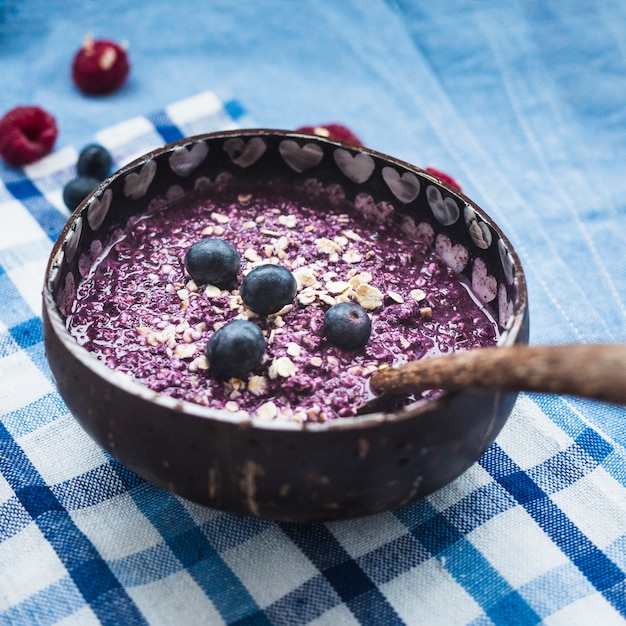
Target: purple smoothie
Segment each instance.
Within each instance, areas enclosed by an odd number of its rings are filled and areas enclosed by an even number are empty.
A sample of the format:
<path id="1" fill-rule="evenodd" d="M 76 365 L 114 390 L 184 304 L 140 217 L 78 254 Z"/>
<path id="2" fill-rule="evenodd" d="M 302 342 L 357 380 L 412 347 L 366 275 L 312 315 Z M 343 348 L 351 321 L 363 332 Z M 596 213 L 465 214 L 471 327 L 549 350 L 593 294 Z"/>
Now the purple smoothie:
<path id="1" fill-rule="evenodd" d="M 215 193 L 211 199 L 196 198 L 133 220 L 102 244 L 93 245 L 91 258 L 79 267 L 83 277 L 66 324 L 75 339 L 110 367 L 130 375 L 151 389 L 178 399 L 235 412 L 244 411 L 270 420 L 323 421 L 355 414 L 356 406 L 372 398 L 368 380 L 377 369 L 422 357 L 497 343 L 497 324 L 472 293 L 466 281 L 450 269 L 427 245 L 411 240 L 396 223 L 376 223 L 338 203 L 321 204 L 323 200 L 289 191 L 289 199 L 274 188 L 264 187 L 249 193 Z M 268 347 L 261 363 L 246 380 L 222 380 L 212 375 L 203 351 L 214 331 L 233 319 L 249 319 L 261 327 Z M 264 262 L 286 266 L 297 278 L 299 292 L 291 305 L 268 317 L 258 317 L 244 306 L 238 291 L 244 274 Z M 218 237 L 230 243 L 243 257 L 239 275 L 229 290 L 195 283 L 185 270 L 184 257 L 191 244 L 204 237 Z M 328 343 L 322 332 L 324 314 L 333 303 L 354 300 L 368 311 L 373 329 L 365 349 L 345 353 Z"/>

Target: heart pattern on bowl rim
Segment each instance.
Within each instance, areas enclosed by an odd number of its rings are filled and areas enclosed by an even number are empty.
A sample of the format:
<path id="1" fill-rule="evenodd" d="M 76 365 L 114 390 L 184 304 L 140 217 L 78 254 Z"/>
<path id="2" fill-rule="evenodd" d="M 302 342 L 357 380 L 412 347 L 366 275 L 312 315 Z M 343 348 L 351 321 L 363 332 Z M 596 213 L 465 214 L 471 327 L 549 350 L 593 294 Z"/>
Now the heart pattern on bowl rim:
<path id="1" fill-rule="evenodd" d="M 334 151 L 333 156 L 336 163 L 342 173 L 353 182 L 359 184 L 366 182 L 371 176 L 375 168 L 375 163 L 371 156 L 364 153 L 351 154 L 347 149 L 339 148 Z"/>
<path id="2" fill-rule="evenodd" d="M 420 187 L 420 182 L 417 176 L 411 172 L 405 172 L 400 175 L 397 170 L 388 166 L 382 168 L 381 172 L 382 176 L 390 190 L 398 200 L 405 204 L 409 204 L 419 195 Z"/>
<path id="3" fill-rule="evenodd" d="M 317 166 L 321 161 L 324 155 L 322 148 L 318 145 L 314 143 L 306 143 L 301 146 L 294 140 L 287 139 L 280 142 L 279 147 L 279 151 L 285 163 L 295 171 L 301 173 Z"/>
<path id="4" fill-rule="evenodd" d="M 442 233 L 436 236 L 435 245 L 435 250 L 442 260 L 455 272 L 460 273 L 465 269 L 469 260 L 469 253 L 466 247 L 459 243 L 453 244 L 449 236 Z"/>
<path id="5" fill-rule="evenodd" d="M 482 249 L 487 249 L 491 246 L 492 240 L 492 236 L 490 228 L 484 221 L 479 218 L 473 208 L 468 205 L 464 210 L 465 221 L 471 238 L 476 246 Z"/>
<path id="6" fill-rule="evenodd" d="M 92 230 L 97 231 L 101 226 L 109 211 L 112 198 L 112 190 L 108 187 L 104 192 L 100 198 L 94 198 L 89 205 L 87 211 L 87 220 Z"/>
<path id="7" fill-rule="evenodd" d="M 74 226 L 71 230 L 69 235 L 66 240 L 64 251 L 65 251 L 65 258 L 69 264 L 73 259 L 76 252 L 82 231 L 83 220 L 81 214 L 75 222 Z"/>
<path id="8" fill-rule="evenodd" d="M 382 224 L 391 221 L 394 211 L 394 207 L 388 202 L 384 201 L 376 202 L 370 194 L 362 193 L 356 196 L 354 203 L 355 209 L 364 216 L 367 221 Z"/>
<path id="9" fill-rule="evenodd" d="M 205 192 L 214 186 L 218 186 L 228 184 L 234 181 L 235 179 L 229 172 L 221 172 L 216 176 L 213 182 L 210 177 L 205 176 L 201 176 L 196 179 L 193 187 L 194 191 Z"/>
<path id="10" fill-rule="evenodd" d="M 401 229 L 409 238 L 415 241 L 419 241 L 430 247 L 433 244 L 435 236 L 434 230 L 428 222 L 420 222 L 417 225 L 413 217 L 407 215 L 402 217 L 401 224 Z"/>
<path id="11" fill-rule="evenodd" d="M 443 225 L 448 226 L 453 224 L 459 219 L 460 213 L 459 207 L 451 197 L 447 197 L 444 199 L 439 189 L 433 185 L 429 185 L 426 189 L 427 200 L 433 214 L 437 221 Z"/>
<path id="12" fill-rule="evenodd" d="M 515 271 L 514 262 L 512 257 L 504 242 L 500 239 L 498 242 L 498 249 L 503 270 L 508 284 L 513 285 L 515 277 Z"/>
<path id="13" fill-rule="evenodd" d="M 59 288 L 56 298 L 56 304 L 64 316 L 69 314 L 76 295 L 76 285 L 74 275 L 72 272 L 68 272 L 65 277 L 63 286 Z"/>
<path id="14" fill-rule="evenodd" d="M 496 278 L 488 273 L 488 268 L 483 258 L 477 257 L 474 261 L 472 269 L 472 277 L 471 282 L 473 291 L 483 303 L 488 303 L 492 301 L 496 298 L 498 286 Z"/>
<path id="15" fill-rule="evenodd" d="M 129 198 L 137 200 L 145 196 L 149 187 L 153 180 L 157 169 L 157 165 L 155 160 L 149 159 L 138 172 L 131 172 L 127 174 L 124 180 L 124 195 Z"/>
<path id="16" fill-rule="evenodd" d="M 247 141 L 239 137 L 235 137 L 224 141 L 223 148 L 228 155 L 233 163 L 243 168 L 249 167 L 258 161 L 267 149 L 267 144 L 261 137 L 253 137 Z"/>
<path id="17" fill-rule="evenodd" d="M 513 314 L 514 310 L 514 303 L 508 298 L 508 294 L 505 285 L 501 284 L 498 289 L 498 309 L 499 323 L 502 328 L 506 328 L 509 320 Z"/>
<path id="18" fill-rule="evenodd" d="M 182 177 L 188 177 L 206 158 L 209 151 L 209 146 L 204 142 L 200 141 L 193 144 L 189 149 L 184 146 L 177 147 L 169 156 L 169 165 L 173 172 Z"/>
<path id="19" fill-rule="evenodd" d="M 90 245 L 89 251 L 80 255 L 78 262 L 78 269 L 81 276 L 84 277 L 88 274 L 95 261 L 103 252 L 103 246 L 100 240 L 94 239 Z"/>

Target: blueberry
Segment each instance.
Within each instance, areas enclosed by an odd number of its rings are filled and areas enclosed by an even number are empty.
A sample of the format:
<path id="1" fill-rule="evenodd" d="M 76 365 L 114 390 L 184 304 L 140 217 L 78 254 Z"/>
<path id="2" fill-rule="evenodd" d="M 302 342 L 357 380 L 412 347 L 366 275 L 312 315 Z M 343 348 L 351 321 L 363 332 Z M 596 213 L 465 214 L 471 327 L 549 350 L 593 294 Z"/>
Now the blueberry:
<path id="1" fill-rule="evenodd" d="M 77 172 L 79 176 L 86 176 L 95 178 L 101 181 L 105 179 L 110 173 L 112 165 L 112 157 L 108 150 L 99 144 L 91 144 L 83 148 L 79 156 L 77 164 Z"/>
<path id="2" fill-rule="evenodd" d="M 69 209 L 73 211 L 81 202 L 89 194 L 99 185 L 101 181 L 95 178 L 86 176 L 79 176 L 66 184 L 63 190 L 63 198 L 64 202 Z"/>
<path id="3" fill-rule="evenodd" d="M 371 332 L 371 321 L 365 310 L 358 304 L 351 302 L 344 302 L 332 306 L 326 313 L 324 317 L 324 334 L 333 345 L 344 351 L 354 351 L 363 348 L 368 342 Z"/>
<path id="4" fill-rule="evenodd" d="M 241 284 L 240 294 L 245 305 L 254 312 L 262 316 L 273 314 L 294 300 L 297 290 L 297 282 L 292 273 L 284 267 L 272 264 L 265 264 L 255 268 L 246 275 Z"/>
<path id="5" fill-rule="evenodd" d="M 206 346 L 205 353 L 211 369 L 217 376 L 229 378 L 235 377 L 244 379 L 260 362 L 267 346 L 261 329 L 251 321 L 243 320 L 233 320 L 215 332 L 211 337 Z"/>
<path id="6" fill-rule="evenodd" d="M 190 275 L 197 284 L 211 284 L 224 288 L 234 281 L 237 276 L 241 263 L 240 256 L 231 244 L 221 239 L 215 238 L 207 238 L 196 241 L 188 250 L 185 257 L 185 265 Z"/>

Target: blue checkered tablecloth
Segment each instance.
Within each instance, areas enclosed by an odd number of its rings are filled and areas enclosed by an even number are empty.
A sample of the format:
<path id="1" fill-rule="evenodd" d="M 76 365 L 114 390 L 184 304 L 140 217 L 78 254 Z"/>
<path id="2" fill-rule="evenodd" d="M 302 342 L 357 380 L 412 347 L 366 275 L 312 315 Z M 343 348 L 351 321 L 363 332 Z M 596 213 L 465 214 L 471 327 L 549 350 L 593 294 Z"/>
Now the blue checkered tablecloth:
<path id="1" fill-rule="evenodd" d="M 626 619 L 626 453 L 624 447 L 587 419 L 584 402 L 522 394 L 506 427 L 484 456 L 459 479 L 432 496 L 397 510 L 353 521 L 301 525 L 281 524 L 250 518 L 239 518 L 187 502 L 141 479 L 108 456 L 78 426 L 55 391 L 45 359 L 40 322 L 40 294 L 46 260 L 54 240 L 69 215 L 62 202 L 62 186 L 73 177 L 77 148 L 65 147 L 24 170 L 0 169 L 0 535 L 0 625 L 168 624 L 289 625 L 496 624 L 621 624 Z M 241 103 L 206 92 L 102 130 L 93 139 L 109 147 L 118 166 L 154 147 L 183 136 L 219 129 L 254 126 Z M 623 420 L 624 409 L 606 408 Z"/>

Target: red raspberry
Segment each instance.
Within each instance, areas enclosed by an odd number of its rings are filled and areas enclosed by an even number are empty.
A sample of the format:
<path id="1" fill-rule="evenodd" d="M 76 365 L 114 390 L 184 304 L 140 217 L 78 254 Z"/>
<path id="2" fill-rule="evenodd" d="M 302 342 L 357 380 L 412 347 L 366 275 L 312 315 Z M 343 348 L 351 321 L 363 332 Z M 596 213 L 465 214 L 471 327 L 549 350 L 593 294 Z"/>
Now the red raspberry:
<path id="1" fill-rule="evenodd" d="M 326 124 L 317 126 L 303 126 L 297 129 L 297 132 L 312 134 L 323 137 L 348 142 L 359 146 L 363 145 L 360 139 L 347 127 L 343 125 L 335 123 Z"/>
<path id="2" fill-rule="evenodd" d="M 460 192 L 462 189 L 459 183 L 456 182 L 456 180 L 447 174 L 433 167 L 428 167 L 424 168 L 426 172 L 438 178 Z"/>
<path id="3" fill-rule="evenodd" d="M 17 106 L 6 113 L 0 120 L 0 154 L 7 163 L 13 166 L 22 166 L 38 160 L 51 152 L 58 134 L 58 128 L 54 117 L 38 106 Z"/>
<path id="4" fill-rule="evenodd" d="M 75 55 L 72 66 L 72 78 L 77 87 L 86 94 L 97 95 L 110 93 L 118 89 L 125 82 L 130 70 L 128 56 L 124 47 L 110 40 L 96 40 L 87 36 L 82 47 Z"/>

